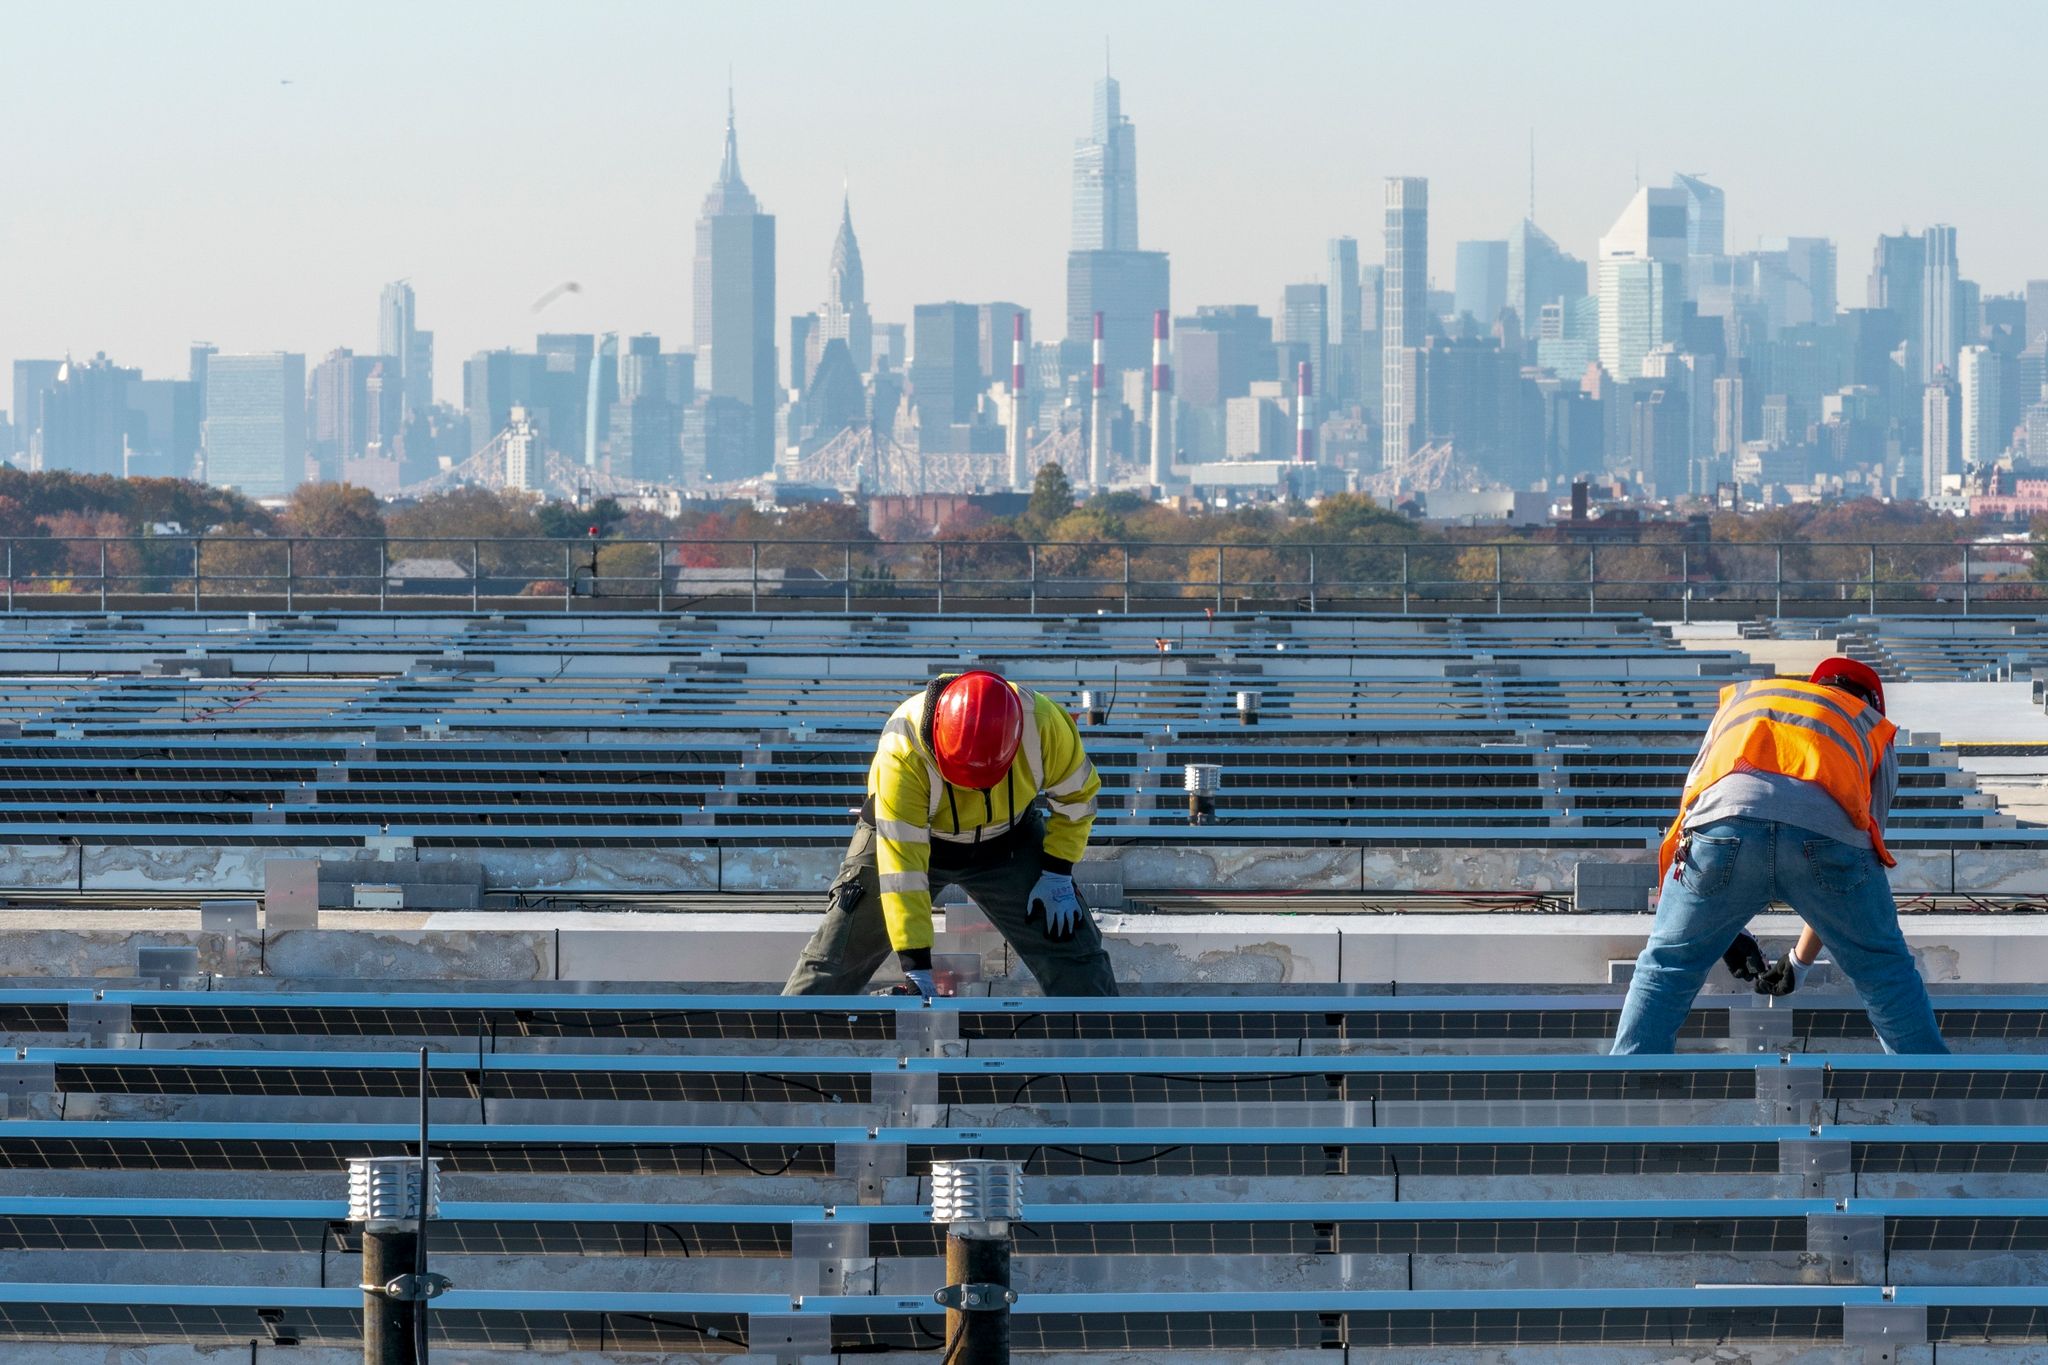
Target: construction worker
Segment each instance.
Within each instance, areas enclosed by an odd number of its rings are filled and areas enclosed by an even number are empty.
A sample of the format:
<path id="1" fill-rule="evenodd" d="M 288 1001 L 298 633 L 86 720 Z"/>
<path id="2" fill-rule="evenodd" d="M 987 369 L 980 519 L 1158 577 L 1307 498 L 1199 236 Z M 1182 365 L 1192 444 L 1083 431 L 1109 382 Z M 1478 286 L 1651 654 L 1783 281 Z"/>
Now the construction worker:
<path id="1" fill-rule="evenodd" d="M 983 670 L 940 676 L 897 708 L 884 727 L 870 770 L 861 818 L 828 896 L 824 920 L 804 950 L 784 989 L 785 994 L 851 994 L 860 992 L 893 949 L 910 986 L 927 997 L 937 993 L 932 966 L 932 895 L 950 884 L 964 889 L 1010 943 L 1049 996 L 1111 996 L 1118 993 L 1099 930 L 1079 898 L 1071 873 L 1085 851 L 1100 783 L 1071 716 L 1051 699 Z M 1033 806 L 1042 793 L 1047 810 Z"/>
<path id="2" fill-rule="evenodd" d="M 1752 917 L 1777 898 L 1789 903 L 1819 937 L 1794 949 L 1792 961 L 1807 965 L 1823 939 L 1860 994 L 1887 1052 L 1946 1053 L 1927 994 L 1902 934 L 1885 869 L 1893 864 L 1882 833 L 1898 780 L 1894 725 L 1885 718 L 1883 685 L 1873 669 L 1847 657 L 1833 657 L 1818 666 L 1808 681 L 1773 677 L 1725 687 L 1660 852 L 1661 893 L 1651 934 L 1639 957 L 1618 1027 L 1614 1053 L 1668 1053 L 1708 970 Z M 1802 976 L 1801 967 L 1784 965 L 1782 975 Z"/>

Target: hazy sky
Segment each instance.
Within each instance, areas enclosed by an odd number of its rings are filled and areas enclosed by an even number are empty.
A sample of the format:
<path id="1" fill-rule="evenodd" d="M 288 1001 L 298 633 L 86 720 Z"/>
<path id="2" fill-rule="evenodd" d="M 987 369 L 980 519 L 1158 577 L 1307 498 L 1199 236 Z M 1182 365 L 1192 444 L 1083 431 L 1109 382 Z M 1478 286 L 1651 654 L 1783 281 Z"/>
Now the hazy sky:
<path id="1" fill-rule="evenodd" d="M 1990 294 L 2048 274 L 2048 197 L 2035 78 L 2048 56 L 2048 6 L 1723 1 L 1712 5 L 1361 3 L 1181 0 L 882 3 L 401 1 L 112 4 L 70 0 L 8 7 L 0 61 L 0 358 L 105 352 L 157 375 L 181 375 L 193 338 L 230 350 L 374 348 L 378 287 L 409 276 L 437 342 L 437 390 L 455 400 L 464 356 L 551 330 L 654 331 L 688 345 L 693 221 L 717 167 L 729 66 L 736 84 L 744 177 L 779 223 L 778 316 L 811 309 L 821 297 L 846 175 L 877 317 L 902 321 L 916 301 L 1014 299 L 1039 311 L 1041 338 L 1059 330 L 1069 232 L 1070 161 L 1108 45 L 1138 137 L 1142 244 L 1171 252 L 1175 309 L 1231 301 L 1275 308 L 1283 284 L 1321 277 L 1327 237 L 1355 234 L 1367 262 L 1380 257 L 1380 179 L 1394 173 L 1429 177 L 1431 274 L 1448 289 L 1456 240 L 1503 236 L 1524 211 L 1530 129 L 1538 141 L 1537 221 L 1584 258 L 1634 187 L 1693 171 L 1727 187 L 1730 248 L 1780 234 L 1830 235 L 1840 246 L 1842 302 L 1861 304 L 1874 234 L 1941 220 L 1957 225 L 1961 268 Z M 536 317 L 529 305 L 555 283 L 583 284 Z"/>

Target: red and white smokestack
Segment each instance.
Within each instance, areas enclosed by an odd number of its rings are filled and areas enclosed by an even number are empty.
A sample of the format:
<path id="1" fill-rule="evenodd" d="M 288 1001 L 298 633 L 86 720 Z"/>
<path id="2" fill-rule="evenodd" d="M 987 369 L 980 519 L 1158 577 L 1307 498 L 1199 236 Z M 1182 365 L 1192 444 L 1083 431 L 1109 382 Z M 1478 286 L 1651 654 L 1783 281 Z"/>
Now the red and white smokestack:
<path id="1" fill-rule="evenodd" d="M 1171 476 L 1172 448 L 1171 378 L 1168 360 L 1168 315 L 1166 309 L 1155 310 L 1153 333 L 1153 355 L 1150 480 L 1154 487 L 1163 489 Z"/>
<path id="2" fill-rule="evenodd" d="M 1296 410 L 1297 422 L 1296 462 L 1303 464 L 1315 463 L 1314 437 L 1310 412 L 1313 391 L 1312 366 L 1307 360 L 1298 365 Z"/>
<path id="3" fill-rule="evenodd" d="M 1109 417 L 1106 398 L 1106 376 L 1104 356 L 1104 320 L 1102 311 L 1093 314 L 1091 434 L 1089 458 L 1089 481 L 1092 488 L 1106 487 Z"/>
<path id="4" fill-rule="evenodd" d="M 1011 488 L 1015 491 L 1028 493 L 1032 477 L 1026 468 L 1025 439 L 1025 407 L 1024 313 L 1020 311 L 1013 315 L 1013 330 L 1010 426 L 1008 437 Z"/>

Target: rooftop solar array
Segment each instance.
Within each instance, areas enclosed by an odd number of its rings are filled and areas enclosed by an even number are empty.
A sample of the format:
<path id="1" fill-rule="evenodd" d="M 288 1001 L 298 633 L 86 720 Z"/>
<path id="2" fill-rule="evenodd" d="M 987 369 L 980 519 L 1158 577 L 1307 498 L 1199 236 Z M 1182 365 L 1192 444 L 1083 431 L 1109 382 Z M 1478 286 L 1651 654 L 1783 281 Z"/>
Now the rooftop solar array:
<path id="1" fill-rule="evenodd" d="M 1614 997 L 1182 996 L 1097 1001 L 554 994 L 529 990 L 316 990 L 224 982 L 214 991 L 65 988 L 0 990 L 0 1025 L 30 1033 L 0 1072 L 17 1104 L 0 1124 L 0 1257 L 34 1257 L 36 1284 L 0 1285 L 0 1341 L 345 1345 L 360 1339 L 359 1230 L 347 1222 L 339 1174 L 353 1156 L 414 1154 L 415 1043 L 425 1039 L 445 1202 L 428 1235 L 433 1264 L 457 1285 L 431 1315 L 445 1347 L 557 1350 L 599 1360 L 650 1350 L 801 1361 L 804 1351 L 911 1360 L 941 1344 L 942 1233 L 927 1213 L 934 1163 L 966 1156 L 1016 1160 L 1026 1173 L 1026 1216 L 1014 1229 L 1018 1358 L 1107 1356 L 1165 1363 L 1194 1352 L 1795 1344 L 1840 1348 L 1877 1329 L 1912 1342 L 2048 1343 L 2038 1268 L 2048 1262 L 2048 1057 L 2013 1050 L 2048 1021 L 2048 995 L 1940 997 L 1945 1027 L 1998 1049 L 1930 1059 L 1841 1051 L 1855 1003 L 1815 993 L 1770 1008 L 1709 996 L 1677 1057 L 1608 1058 L 1595 1050 Z M 1758 1050 L 1745 1016 L 1782 1014 L 1795 1050 Z"/>
<path id="2" fill-rule="evenodd" d="M 1939 997 L 1952 1058 L 1884 1056 L 1853 997 L 1703 996 L 1674 1057 L 1605 1057 L 1620 1003 L 1613 989 L 1144 996 L 1115 1000 L 815 998 L 491 982 L 204 979 L 205 989 L 13 983 L 0 995 L 0 1358 L 38 1359 L 39 1344 L 347 1350 L 361 1341 L 360 1238 L 342 1203 L 350 1158 L 416 1155 L 420 1047 L 446 1203 L 428 1231 L 434 1267 L 456 1286 L 431 1312 L 444 1348 L 697 1358 L 934 1360 L 945 1352 L 941 1234 L 928 1217 L 935 1164 L 969 1156 L 1017 1161 L 1026 1173 L 1012 1327 L 1019 1358 L 1339 1360 L 1327 1352 L 1809 1348 L 1826 1355 L 1872 1342 L 2048 1346 L 2048 990 Z M 881 716 L 938 669 L 992 664 L 1080 711 L 1104 784 L 1101 843 L 1642 848 L 1662 826 L 1720 686 L 1757 672 L 1739 654 L 1685 651 L 1638 617 L 485 617 L 12 617 L 1 621 L 0 843 L 126 845 L 188 880 L 191 848 L 352 851 L 374 840 L 459 850 L 826 846 L 842 842 Z M 1892 835 L 1902 849 L 2030 842 L 1927 735 L 1912 737 Z M 1216 822 L 1187 825 L 1180 766 L 1225 766 Z"/>
<path id="3" fill-rule="evenodd" d="M 879 719 L 939 669 L 990 665 L 1046 691 L 1083 718 L 1102 784 L 1098 845 L 1270 842 L 1381 847 L 1645 848 L 1661 833 L 1721 686 L 1760 671 L 1735 652 L 1685 651 L 1640 617 L 1298 616 L 1230 618 L 606 617 L 7 618 L 0 621 L 7 670 L 0 735 L 0 843 L 334 851 L 394 838 L 440 850 L 820 846 L 841 842 L 861 793 Z M 2012 847 L 2048 838 L 2014 823 L 1930 737 L 1907 737 L 1890 841 L 1899 848 Z M 1190 762 L 1223 766 L 1213 819 L 1190 828 L 1182 772 Z M 1241 724 L 1240 694 L 1256 707 L 1256 725 Z"/>
<path id="4" fill-rule="evenodd" d="M 1844 619 L 1833 631 L 1841 651 L 1869 663 L 1888 681 L 1917 682 L 1989 680 L 2048 673 L 2048 639 L 2042 619 L 2027 616 L 1929 617 L 1856 615 Z"/>

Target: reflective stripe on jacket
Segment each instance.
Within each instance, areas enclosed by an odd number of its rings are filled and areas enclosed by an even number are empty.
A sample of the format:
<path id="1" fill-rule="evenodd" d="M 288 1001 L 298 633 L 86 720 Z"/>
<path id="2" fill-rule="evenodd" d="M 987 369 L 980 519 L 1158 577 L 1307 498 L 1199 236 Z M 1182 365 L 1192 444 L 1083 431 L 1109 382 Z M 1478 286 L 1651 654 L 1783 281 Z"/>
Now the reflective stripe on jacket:
<path id="1" fill-rule="evenodd" d="M 1771 773 L 1814 783 L 1831 795 L 1857 829 L 1866 832 L 1880 861 L 1887 867 L 1895 865 L 1871 811 L 1871 785 L 1894 741 L 1898 729 L 1875 709 L 1842 690 L 1788 678 L 1769 678 L 1732 685 L 1722 690 L 1718 709 L 1687 778 L 1678 813 L 1660 847 L 1660 877 L 1669 873 L 1689 811 L 1700 796 L 1722 778 L 1743 770 Z"/>
<path id="2" fill-rule="evenodd" d="M 1018 753 L 1005 780 L 986 792 L 952 786 L 942 780 L 925 738 L 924 714 L 927 692 L 911 697 L 897 708 L 884 727 L 867 780 L 877 835 L 877 864 L 884 918 L 894 950 L 931 947 L 933 940 L 929 873 L 932 840 L 963 846 L 1003 836 L 1026 814 L 1033 799 L 1043 792 L 1049 809 L 1042 854 L 1049 867 L 1068 871 L 1083 855 L 1095 815 L 1100 781 L 1070 715 L 1052 699 L 1011 682 L 1023 705 L 1023 731 Z"/>

